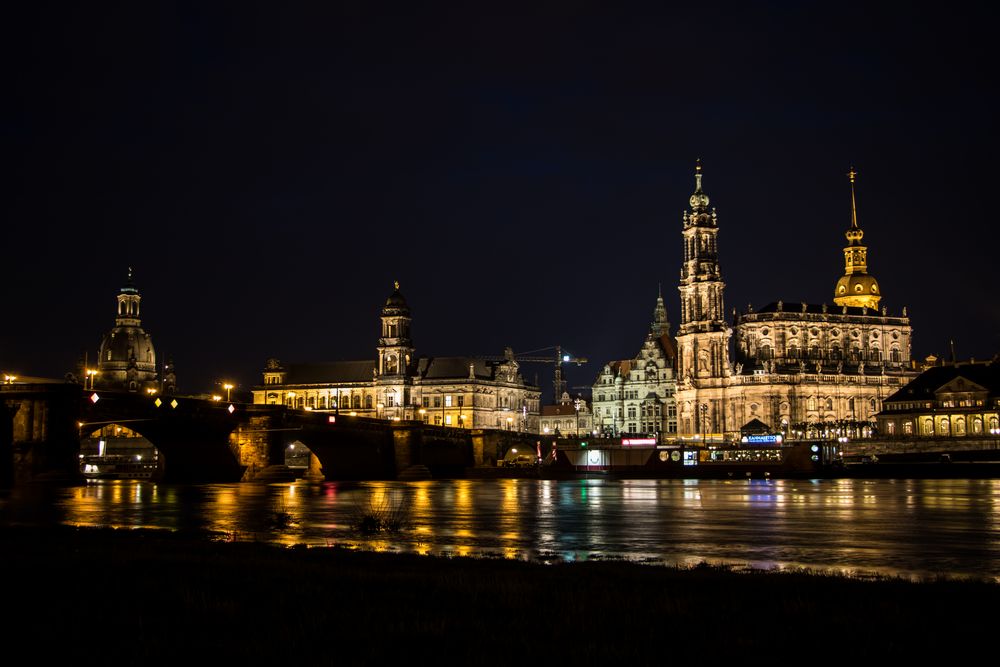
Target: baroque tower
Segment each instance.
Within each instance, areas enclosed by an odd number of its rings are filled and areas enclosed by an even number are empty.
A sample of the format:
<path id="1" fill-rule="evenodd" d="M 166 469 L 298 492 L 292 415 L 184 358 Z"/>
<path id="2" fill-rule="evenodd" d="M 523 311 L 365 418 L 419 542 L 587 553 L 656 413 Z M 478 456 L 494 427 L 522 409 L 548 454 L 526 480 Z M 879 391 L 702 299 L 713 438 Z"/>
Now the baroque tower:
<path id="1" fill-rule="evenodd" d="M 142 390 L 159 389 L 156 368 L 155 353 L 150 335 L 141 328 L 140 311 L 141 296 L 133 282 L 132 268 L 129 268 L 127 281 L 117 296 L 117 310 L 115 327 L 104 336 L 99 351 L 97 384 L 103 388 L 136 392 Z"/>
<path id="2" fill-rule="evenodd" d="M 678 353 L 678 368 L 683 396 L 686 400 L 681 406 L 681 430 L 691 433 L 717 433 L 726 429 L 723 392 L 731 372 L 728 352 L 731 330 L 724 318 L 723 283 L 719 265 L 717 240 L 718 220 L 715 210 L 709 208 L 709 198 L 702 190 L 702 167 L 699 159 L 695 173 L 696 188 L 689 200 L 691 210 L 683 215 L 684 260 L 680 274 L 681 319 L 677 337 Z"/>
<path id="3" fill-rule="evenodd" d="M 377 375 L 382 378 L 404 377 L 411 366 L 414 350 L 410 336 L 411 315 L 407 302 L 399 290 L 398 280 L 394 285 L 394 291 L 387 299 L 381 313 L 381 336 L 378 343 L 378 360 Z"/>
<path id="4" fill-rule="evenodd" d="M 845 234 L 848 244 L 843 250 L 845 262 L 845 273 L 838 281 L 835 288 L 834 302 L 841 306 L 861 307 L 877 310 L 881 295 L 878 283 L 875 278 L 867 273 L 867 247 L 861 243 L 864 233 L 858 225 L 857 220 L 854 185 L 857 173 L 852 166 L 848 174 L 851 186 L 851 225 Z"/>

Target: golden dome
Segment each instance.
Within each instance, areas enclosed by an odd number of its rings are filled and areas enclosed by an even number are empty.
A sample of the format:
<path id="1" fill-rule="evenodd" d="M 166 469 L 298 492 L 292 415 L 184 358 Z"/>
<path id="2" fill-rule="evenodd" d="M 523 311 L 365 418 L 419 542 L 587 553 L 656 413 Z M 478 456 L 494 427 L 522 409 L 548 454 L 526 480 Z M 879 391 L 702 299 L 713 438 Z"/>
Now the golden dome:
<path id="1" fill-rule="evenodd" d="M 881 296 L 881 292 L 877 281 L 873 275 L 856 273 L 842 276 L 836 283 L 834 301 L 837 305 L 877 309 Z"/>

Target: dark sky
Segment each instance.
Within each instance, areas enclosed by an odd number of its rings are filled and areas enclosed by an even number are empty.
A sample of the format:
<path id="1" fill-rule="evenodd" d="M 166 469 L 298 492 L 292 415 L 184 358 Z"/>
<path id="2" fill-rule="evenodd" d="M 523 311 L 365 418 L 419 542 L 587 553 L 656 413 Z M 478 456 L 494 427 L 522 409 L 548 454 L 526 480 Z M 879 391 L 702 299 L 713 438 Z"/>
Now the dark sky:
<path id="1" fill-rule="evenodd" d="M 718 212 L 727 308 L 772 302 L 831 301 L 849 219 L 848 167 L 857 167 L 859 219 L 869 245 L 869 264 L 894 314 L 906 305 L 914 323 L 914 355 L 943 354 L 954 337 L 959 357 L 989 358 L 1000 350 L 995 218 L 997 103 L 993 22 L 979 5 L 937 5 L 940 13 L 827 3 L 699 4 L 661 13 L 539 3 L 531 14 L 506 13 L 506 3 L 396 15 L 375 2 L 315 3 L 311 10 L 253 4 L 29 3 L 5 12 L 0 35 L 4 44 L 2 287 L 0 370 L 59 377 L 114 324 L 114 296 L 132 264 L 143 296 L 143 323 L 160 353 L 175 359 L 182 391 L 209 391 L 223 377 L 254 385 L 266 357 L 295 361 L 374 358 L 378 310 L 397 278 L 413 309 L 417 354 L 499 353 L 506 344 L 523 351 L 559 344 L 592 362 L 570 374 L 571 385 L 589 384 L 605 361 L 634 356 L 643 339 L 661 282 L 672 322 L 677 326 L 681 215 L 692 190 L 695 158 L 705 162 L 705 188 Z M 526 371 L 548 386 L 551 368 L 537 365 Z"/>

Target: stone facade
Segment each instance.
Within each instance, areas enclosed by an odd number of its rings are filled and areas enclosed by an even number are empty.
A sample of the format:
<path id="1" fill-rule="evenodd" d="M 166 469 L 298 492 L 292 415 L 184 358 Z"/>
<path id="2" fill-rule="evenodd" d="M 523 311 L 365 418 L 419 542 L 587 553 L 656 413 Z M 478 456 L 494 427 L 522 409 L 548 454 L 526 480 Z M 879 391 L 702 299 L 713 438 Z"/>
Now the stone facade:
<path id="1" fill-rule="evenodd" d="M 554 434 L 560 437 L 581 437 L 591 435 L 593 431 L 593 415 L 586 400 L 579 398 L 573 400 L 567 392 L 563 392 L 559 402 L 554 405 L 542 406 L 539 424 L 541 434 L 546 435 Z"/>
<path id="2" fill-rule="evenodd" d="M 878 416 L 878 429 L 881 437 L 911 439 L 1000 437 L 1000 364 L 996 360 L 984 363 L 947 364 L 930 368 L 904 387 L 886 399 L 884 409 Z"/>
<path id="3" fill-rule="evenodd" d="M 662 438 L 677 435 L 677 416 L 675 399 L 677 350 L 675 341 L 669 334 L 670 327 L 662 295 L 659 294 L 649 332 L 638 354 L 633 359 L 613 361 L 605 364 L 592 388 L 594 412 L 594 430 L 603 437 L 617 437 L 623 435 L 641 435 Z"/>
<path id="4" fill-rule="evenodd" d="M 540 389 L 525 382 L 512 354 L 497 362 L 475 357 L 416 357 L 411 337 L 411 311 L 397 286 L 382 308 L 375 360 L 283 365 L 276 359 L 268 360 L 263 375 L 263 384 L 253 389 L 253 403 L 282 404 L 301 409 L 348 413 L 390 420 L 420 420 L 430 424 L 466 428 L 489 428 L 538 433 Z"/>

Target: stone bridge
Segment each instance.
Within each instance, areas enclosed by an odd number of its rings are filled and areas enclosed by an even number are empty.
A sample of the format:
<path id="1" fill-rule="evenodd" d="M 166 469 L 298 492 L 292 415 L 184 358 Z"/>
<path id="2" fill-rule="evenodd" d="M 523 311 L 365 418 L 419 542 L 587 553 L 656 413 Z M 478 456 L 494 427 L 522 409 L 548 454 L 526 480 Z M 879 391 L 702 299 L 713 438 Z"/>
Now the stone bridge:
<path id="1" fill-rule="evenodd" d="M 411 421 L 396 422 L 292 409 L 283 406 L 228 403 L 181 396 L 153 396 L 98 390 L 85 390 L 75 383 L 51 383 L 0 385 L 0 485 L 47 480 L 78 480 L 80 440 L 107 424 L 122 424 L 152 442 L 164 461 L 164 482 L 227 482 L 253 479 L 271 466 L 284 464 L 284 450 L 295 441 L 305 445 L 314 453 L 314 471 L 330 479 L 391 479 L 412 466 L 425 466 L 433 476 L 461 476 L 468 467 L 493 464 L 512 446 L 533 445 L 538 436 L 507 431 L 464 429 L 429 425 Z"/>

